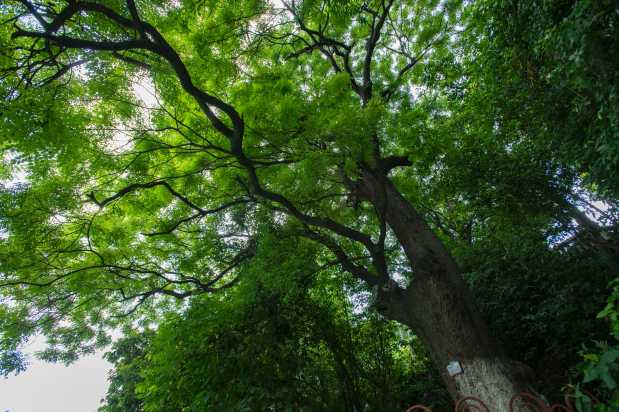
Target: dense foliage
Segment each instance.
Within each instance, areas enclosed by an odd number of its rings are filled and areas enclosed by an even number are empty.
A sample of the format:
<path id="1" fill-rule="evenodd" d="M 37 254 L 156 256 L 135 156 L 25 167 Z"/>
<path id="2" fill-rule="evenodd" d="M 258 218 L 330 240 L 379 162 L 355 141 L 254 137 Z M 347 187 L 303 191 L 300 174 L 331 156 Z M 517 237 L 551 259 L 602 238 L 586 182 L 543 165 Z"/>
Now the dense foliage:
<path id="1" fill-rule="evenodd" d="M 146 348 L 135 345 L 143 339 L 131 336 L 119 341 L 113 355 L 129 346 L 135 351 L 122 358 L 114 357 L 117 372 L 112 378 L 107 403 L 101 411 L 180 411 L 224 410 L 229 411 L 282 410 L 332 411 L 373 410 L 398 411 L 423 398 L 435 405 L 448 404 L 448 395 L 441 390 L 437 378 L 417 340 L 403 328 L 378 318 L 375 314 L 355 311 L 353 302 L 343 293 L 342 287 L 328 271 L 317 278 L 308 278 L 304 268 L 288 268 L 290 275 L 285 285 L 273 279 L 259 267 L 255 273 L 244 275 L 251 279 L 222 299 L 196 300 L 182 316 L 172 316 L 165 320 Z M 298 245 L 291 244 L 283 249 L 295 250 Z M 426 392 L 433 387 L 434 392 L 432 397 Z"/>
<path id="2" fill-rule="evenodd" d="M 619 265 L 619 117 L 618 6 L 611 0 L 349 1 L 81 1 L 20 1 L 0 3 L 0 95 L 0 372 L 6 375 L 26 367 L 19 349 L 32 335 L 43 334 L 49 341 L 43 359 L 67 362 L 111 343 L 110 331 L 124 331 L 107 356 L 115 366 L 103 412 L 128 411 L 274 410 L 397 411 L 417 401 L 444 408 L 449 402 L 441 378 L 454 397 L 432 334 L 441 335 L 442 317 L 462 320 L 452 307 L 466 306 L 466 298 L 427 306 L 424 313 L 437 308 L 428 327 L 406 317 L 429 296 L 398 302 L 429 274 L 454 266 L 471 288 L 473 299 L 505 354 L 532 367 L 519 366 L 527 384 L 553 399 L 570 382 L 583 410 L 591 407 L 581 389 L 588 388 L 616 408 L 619 352 L 615 343 L 606 343 L 608 319 L 617 339 L 617 288 L 598 318 Z M 466 286 L 452 289 L 441 283 L 448 297 L 467 296 Z M 584 353 L 579 376 L 571 374 Z M 389 211 L 401 198 L 404 208 Z"/>
<path id="3" fill-rule="evenodd" d="M 478 42 L 473 46 L 476 60 L 474 76 L 479 78 L 487 89 L 487 96 L 507 126 L 517 128 L 537 150 L 542 151 L 547 161 L 552 160 L 576 173 L 588 183 L 596 186 L 600 193 L 616 197 L 618 188 L 616 171 L 619 165 L 617 101 L 619 90 L 619 80 L 616 69 L 619 62 L 615 51 L 619 43 L 617 28 L 619 21 L 616 2 L 608 0 L 562 1 L 498 1 L 482 2 L 476 6 L 473 29 Z"/>
<path id="4" fill-rule="evenodd" d="M 603 340 L 597 341 L 594 349 L 587 349 L 581 352 L 585 361 L 578 368 L 582 375 L 582 382 L 576 385 L 576 399 L 579 410 L 587 411 L 610 412 L 619 408 L 619 387 L 618 383 L 619 375 L 619 284 L 616 279 L 612 284 L 612 292 L 608 299 L 606 307 L 598 314 L 598 318 L 603 318 L 609 320 L 611 341 Z M 595 387 L 599 391 L 598 396 L 604 400 L 602 401 L 582 388 L 593 384 L 597 385 Z"/>

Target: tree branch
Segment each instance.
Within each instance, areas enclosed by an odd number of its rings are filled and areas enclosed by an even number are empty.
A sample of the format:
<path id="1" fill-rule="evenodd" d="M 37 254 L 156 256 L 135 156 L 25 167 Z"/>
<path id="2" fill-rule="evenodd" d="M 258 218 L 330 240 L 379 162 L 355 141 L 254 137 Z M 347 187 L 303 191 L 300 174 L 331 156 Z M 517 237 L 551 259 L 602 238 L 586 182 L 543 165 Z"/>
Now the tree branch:
<path id="1" fill-rule="evenodd" d="M 139 189 L 152 188 L 158 186 L 162 186 L 167 189 L 170 193 L 191 208 L 198 211 L 200 213 L 205 214 L 209 211 L 203 209 L 196 205 L 187 198 L 179 193 L 174 189 L 171 186 L 168 182 L 160 180 L 155 180 L 155 181 L 144 183 L 134 183 L 120 190 L 113 195 L 100 201 L 96 199 L 94 192 L 90 193 L 86 196 L 98 206 L 102 208 L 111 202 Z"/>
<path id="2" fill-rule="evenodd" d="M 372 86 L 371 68 L 375 49 L 381 35 L 381 32 L 394 0 L 388 0 L 386 5 L 383 0 L 383 10 L 381 14 L 373 13 L 372 25 L 370 37 L 367 39 L 365 47 L 366 49 L 366 53 L 363 66 L 362 87 L 363 93 L 362 97 L 364 105 L 368 103 L 372 96 L 372 92 L 373 84 Z"/>

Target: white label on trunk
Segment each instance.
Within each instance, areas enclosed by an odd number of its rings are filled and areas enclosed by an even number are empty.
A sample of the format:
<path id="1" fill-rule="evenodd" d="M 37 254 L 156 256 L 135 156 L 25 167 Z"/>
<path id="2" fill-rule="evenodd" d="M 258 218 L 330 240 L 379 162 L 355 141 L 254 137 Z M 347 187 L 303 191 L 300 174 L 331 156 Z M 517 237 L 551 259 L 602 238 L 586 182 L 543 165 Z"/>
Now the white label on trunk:
<path id="1" fill-rule="evenodd" d="M 460 374 L 463 373 L 462 367 L 460 363 L 459 362 L 454 360 L 454 361 L 449 362 L 447 366 L 447 370 L 450 376 L 455 376 Z"/>

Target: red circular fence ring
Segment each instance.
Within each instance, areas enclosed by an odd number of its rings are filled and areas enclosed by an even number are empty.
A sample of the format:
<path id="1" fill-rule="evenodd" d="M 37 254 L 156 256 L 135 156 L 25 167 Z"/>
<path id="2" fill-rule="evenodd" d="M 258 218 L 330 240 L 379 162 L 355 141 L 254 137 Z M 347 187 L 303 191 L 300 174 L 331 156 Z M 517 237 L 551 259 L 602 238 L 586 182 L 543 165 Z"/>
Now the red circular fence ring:
<path id="1" fill-rule="evenodd" d="M 414 405 L 412 406 L 405 411 L 408 412 L 413 412 L 417 411 L 428 412 L 432 412 L 432 410 L 422 405 Z"/>
<path id="2" fill-rule="evenodd" d="M 490 411 L 486 404 L 480 399 L 472 396 L 468 396 L 460 399 L 456 402 L 454 412 L 466 412 L 470 411 L 485 412 L 490 412 Z M 471 401 L 477 404 L 467 404 Z"/>
<path id="3" fill-rule="evenodd" d="M 536 396 L 528 392 L 522 392 L 517 394 L 516 394 L 510 399 L 509 408 L 509 412 L 551 412 L 552 410 L 550 406 L 543 400 Z M 519 399 L 523 404 L 518 406 L 517 410 L 514 404 Z"/>

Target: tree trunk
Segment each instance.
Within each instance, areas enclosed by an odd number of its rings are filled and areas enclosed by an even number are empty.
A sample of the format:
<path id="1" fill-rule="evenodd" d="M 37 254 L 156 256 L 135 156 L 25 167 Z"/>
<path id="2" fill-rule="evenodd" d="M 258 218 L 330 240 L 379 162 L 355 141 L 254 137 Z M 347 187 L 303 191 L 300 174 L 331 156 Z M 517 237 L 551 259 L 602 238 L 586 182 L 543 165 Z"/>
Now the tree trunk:
<path id="1" fill-rule="evenodd" d="M 469 297 L 463 296 L 469 292 L 434 276 L 420 276 L 415 279 L 406 290 L 397 287 L 379 292 L 379 309 L 387 318 L 398 321 L 410 327 L 420 338 L 425 345 L 446 386 L 454 400 L 469 396 L 477 397 L 487 405 L 490 411 L 497 412 L 508 411 L 509 402 L 512 396 L 523 391 L 527 387 L 521 372 L 522 366 L 506 358 L 491 337 L 475 311 L 471 310 Z M 462 373 L 451 377 L 447 370 L 447 365 L 455 360 L 461 365 Z"/>
<path id="2" fill-rule="evenodd" d="M 385 219 L 399 241 L 412 267 L 414 280 L 404 289 L 394 284 L 384 287 L 378 291 L 378 308 L 384 316 L 409 326 L 425 344 L 450 393 L 454 399 L 470 396 L 478 397 L 494 412 L 507 411 L 511 397 L 526 388 L 526 380 L 521 372 L 523 368 L 503 355 L 500 347 L 490 335 L 487 327 L 474 306 L 471 293 L 450 253 L 425 222 L 423 218 L 384 175 L 366 172 L 359 183 L 360 194 L 375 204 L 382 205 Z M 451 377 L 447 370 L 447 364 L 456 361 L 461 365 L 462 373 Z"/>

